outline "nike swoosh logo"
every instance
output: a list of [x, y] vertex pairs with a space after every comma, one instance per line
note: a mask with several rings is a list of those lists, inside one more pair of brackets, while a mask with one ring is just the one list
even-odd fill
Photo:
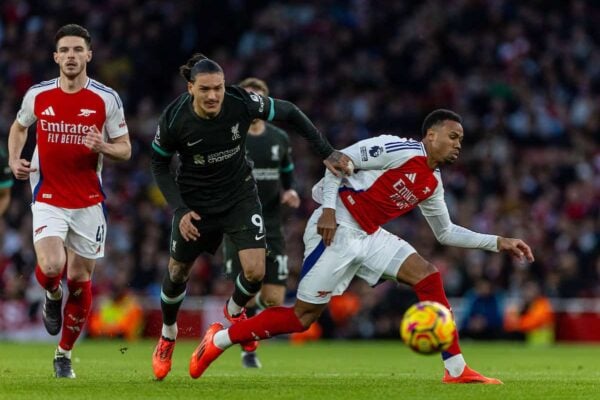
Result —
[[261, 236], [257, 235], [255, 236], [255, 240], [260, 240], [265, 237], [264, 233], [263, 235], [259, 235]]
[[190, 147], [195, 145], [201, 142], [202, 140], [203, 142], [203, 139], [199, 139], [199, 140], [193, 142], [189, 142], [188, 140], [187, 145], [189, 147]]

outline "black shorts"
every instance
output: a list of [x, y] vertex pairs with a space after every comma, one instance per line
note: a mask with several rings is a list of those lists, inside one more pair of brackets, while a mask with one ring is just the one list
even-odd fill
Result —
[[170, 254], [173, 259], [180, 262], [193, 262], [203, 251], [214, 255], [222, 241], [223, 235], [227, 234], [238, 249], [266, 248], [266, 236], [260, 203], [257, 197], [242, 200], [227, 211], [215, 214], [204, 214], [198, 213], [202, 218], [198, 221], [193, 221], [200, 233], [200, 237], [195, 241], [185, 241], [179, 230], [179, 219], [173, 218], [172, 225], [170, 247]]
[[[283, 236], [267, 237], [267, 246], [266, 269], [263, 283], [285, 286], [288, 275], [288, 264], [287, 255], [285, 255], [285, 246]], [[225, 269], [225, 273], [229, 279], [234, 280], [242, 270], [238, 254], [238, 249], [227, 234], [223, 242], [223, 248]]]

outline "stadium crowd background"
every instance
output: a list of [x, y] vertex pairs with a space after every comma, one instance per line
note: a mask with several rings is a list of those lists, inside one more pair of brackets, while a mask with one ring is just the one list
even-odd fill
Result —
[[[252, 75], [268, 81], [272, 96], [295, 102], [316, 124], [337, 149], [381, 132], [420, 139], [420, 122], [433, 108], [450, 108], [464, 116], [465, 140], [459, 163], [442, 170], [449, 207], [455, 222], [475, 230], [522, 238], [531, 245], [537, 260], [533, 265], [520, 265], [504, 255], [440, 247], [418, 211], [400, 219], [387, 227], [404, 238], [441, 269], [449, 297], [469, 296], [478, 282], [488, 282], [497, 296], [518, 296], [525, 281], [532, 279], [540, 284], [545, 294], [553, 298], [600, 297], [600, 24], [600, 5], [591, 1], [432, 0], [422, 1], [367, 0], [262, 1], [227, 0], [214, 2], [123, 0], [101, 1], [40, 1], [4, 0], [0, 6], [0, 133], [4, 142], [27, 88], [58, 75], [52, 57], [54, 32], [64, 23], [77, 22], [92, 32], [94, 57], [88, 68], [90, 76], [117, 90], [123, 100], [133, 145], [132, 161], [120, 164], [105, 162], [104, 181], [109, 217], [106, 257], [98, 263], [93, 281], [97, 295], [124, 288], [157, 299], [167, 262], [170, 214], [154, 184], [150, 170], [150, 145], [161, 109], [186, 88], [177, 68], [198, 50], [222, 64], [228, 84]], [[16, 182], [9, 211], [1, 221], [0, 290], [2, 299], [26, 299], [33, 303], [41, 294], [31, 277], [35, 262], [31, 236], [30, 193], [28, 183]], [[350, 290], [360, 298], [351, 326], [329, 332], [337, 336], [397, 336], [397, 318], [412, 299], [410, 289], [387, 284], [371, 289], [357, 281]], [[309, 191], [325, 170], [303, 140], [292, 133], [297, 189], [304, 201], [299, 211], [285, 213], [292, 294], [302, 259], [302, 234], [306, 218], [315, 206]], [[188, 295], [221, 295], [229, 293], [229, 283], [224, 280], [219, 257], [199, 259], [188, 288]], [[26, 152], [28, 158], [33, 148], [31, 139]]]

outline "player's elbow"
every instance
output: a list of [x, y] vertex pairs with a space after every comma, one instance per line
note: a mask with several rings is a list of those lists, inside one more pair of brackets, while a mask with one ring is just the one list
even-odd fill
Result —
[[124, 150], [123, 159], [121, 160], [126, 161], [131, 159], [132, 151], [131, 143], [130, 142], [126, 142], [126, 145]]
[[440, 244], [445, 245], [450, 245], [451, 243], [451, 233], [449, 229], [446, 229], [439, 232], [434, 231], [434, 235], [436, 239]]

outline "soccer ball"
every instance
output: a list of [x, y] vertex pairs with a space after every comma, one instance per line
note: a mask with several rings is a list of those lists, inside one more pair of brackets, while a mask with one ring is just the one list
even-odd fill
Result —
[[456, 328], [451, 312], [446, 307], [439, 303], [431, 301], [422, 301], [411, 306], [405, 313], [402, 320], [400, 328], [400, 334], [404, 342], [414, 351], [420, 354], [432, 354], [441, 352], [449, 348], [453, 341]]

